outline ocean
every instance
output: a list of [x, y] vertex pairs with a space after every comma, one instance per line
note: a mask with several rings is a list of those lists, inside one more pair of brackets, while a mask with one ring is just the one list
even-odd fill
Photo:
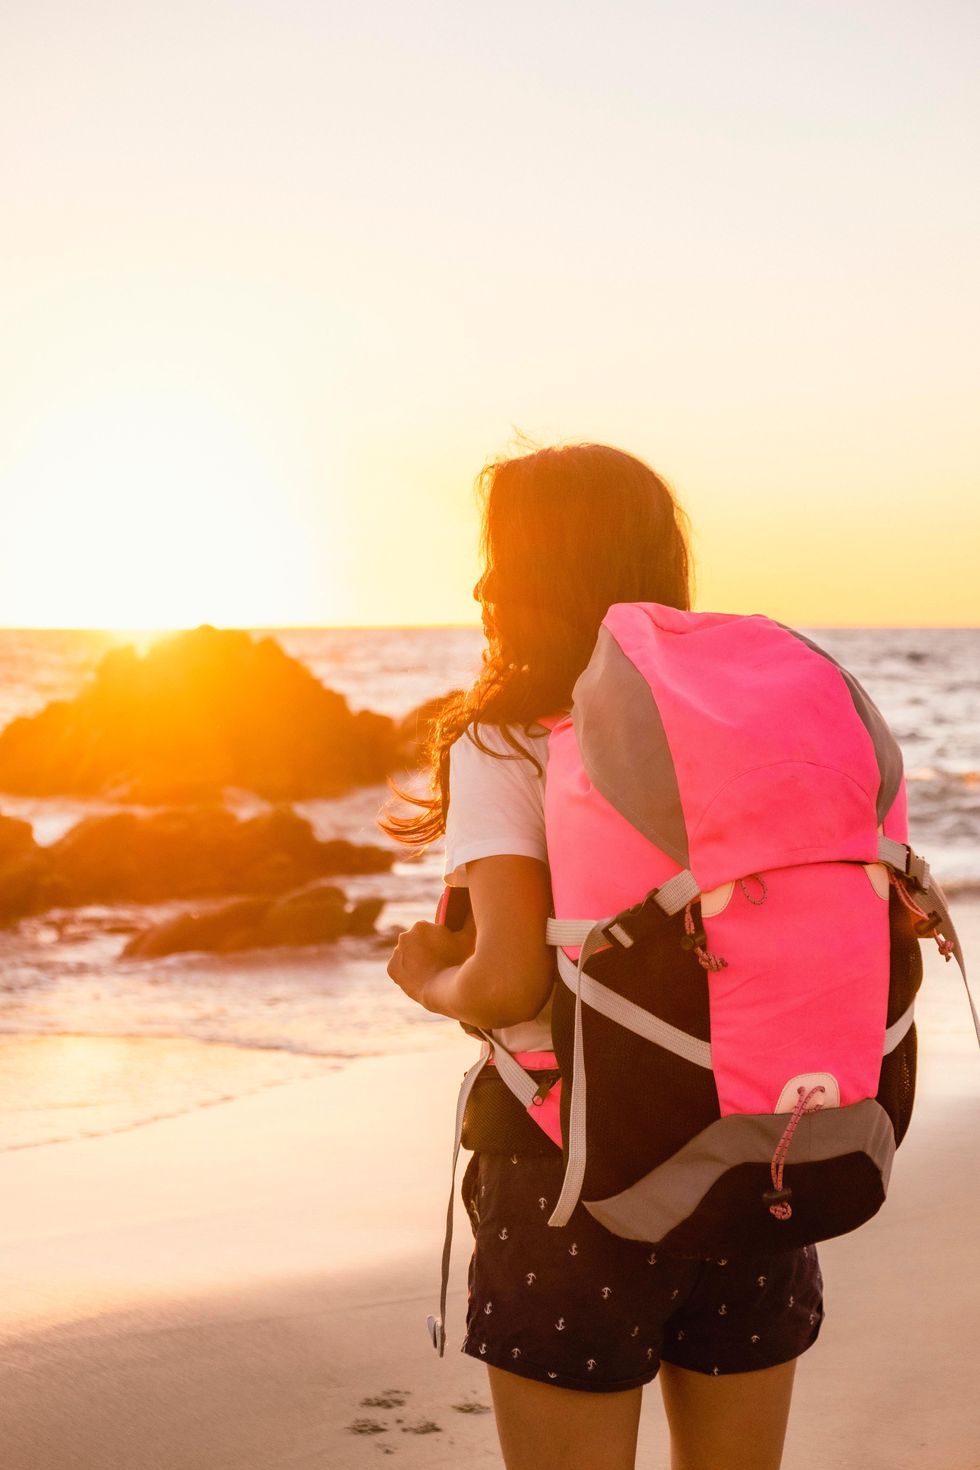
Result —
[[[433, 848], [419, 859], [399, 857], [390, 873], [338, 880], [351, 899], [374, 894], [387, 900], [376, 939], [230, 955], [178, 954], [151, 961], [119, 958], [128, 935], [111, 931], [116, 923], [158, 921], [187, 908], [187, 901], [50, 911], [0, 931], [0, 1037], [47, 1038], [45, 1067], [37, 1067], [38, 1052], [9, 1050], [0, 1071], [0, 1150], [124, 1128], [375, 1053], [438, 1048], [457, 1035], [454, 1024], [409, 1004], [384, 970], [393, 935], [419, 918], [431, 918], [440, 889], [441, 853]], [[856, 675], [882, 710], [902, 745], [908, 779], [912, 838], [951, 893], [980, 895], [980, 630], [804, 630]], [[415, 629], [254, 629], [253, 636], [270, 636], [355, 708], [402, 716], [427, 699], [471, 681], [479, 666], [482, 636], [477, 628]], [[0, 726], [78, 692], [117, 635], [98, 631], [0, 630]], [[374, 822], [389, 793], [380, 786], [361, 789], [339, 799], [295, 802], [319, 836], [385, 843]], [[109, 802], [69, 798], [31, 798], [0, 792], [0, 813], [30, 821], [39, 844], [52, 842], [85, 816], [117, 809]], [[263, 810], [265, 802], [246, 791], [226, 790], [225, 802], [243, 817]], [[85, 1053], [58, 1047], [58, 1037], [91, 1038]], [[168, 1037], [165, 1068], [154, 1063], [161, 1049], [137, 1044]], [[134, 1045], [121, 1053], [109, 1038], [130, 1038]], [[201, 1046], [210, 1047], [208, 1067], [200, 1065]]]

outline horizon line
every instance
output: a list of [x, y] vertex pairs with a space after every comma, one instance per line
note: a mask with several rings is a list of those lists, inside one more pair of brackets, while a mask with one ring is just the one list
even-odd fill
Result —
[[[288, 623], [216, 624], [205, 619], [192, 624], [150, 625], [38, 625], [0, 624], [0, 632], [121, 633], [175, 633], [191, 631], [208, 625], [217, 631], [284, 632], [300, 631], [321, 632], [473, 631], [482, 632], [480, 622], [331, 623]], [[980, 631], [980, 622], [971, 624], [955, 623], [837, 623], [802, 620], [796, 626], [829, 631], [964, 631]]]

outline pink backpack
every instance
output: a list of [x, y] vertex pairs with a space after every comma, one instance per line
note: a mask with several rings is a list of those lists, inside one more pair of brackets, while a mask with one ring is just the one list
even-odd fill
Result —
[[[902, 755], [882, 716], [854, 678], [807, 638], [765, 617], [685, 612], [650, 602], [611, 606], [568, 715], [550, 720], [545, 812], [555, 916], [547, 927], [560, 975], [553, 1006], [553, 1040], [562, 1082], [544, 1090], [491, 1037], [464, 1082], [459, 1121], [475, 1078], [488, 1060], [531, 1115], [546, 1101], [558, 1114], [566, 1167], [563, 1190], [548, 1224], [564, 1225], [579, 1202], [609, 1230], [674, 1254], [707, 1258], [788, 1249], [851, 1231], [875, 1214], [885, 1198], [893, 1156], [908, 1127], [914, 1095], [916, 1044], [913, 1010], [922, 970], [918, 938], [929, 936], [966, 971], [944, 894], [909, 844]], [[437, 1347], [444, 1338], [441, 1319], [429, 1319]]]

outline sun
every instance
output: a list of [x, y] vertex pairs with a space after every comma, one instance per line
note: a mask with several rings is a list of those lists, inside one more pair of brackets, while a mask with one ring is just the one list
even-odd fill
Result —
[[8, 619], [20, 626], [166, 630], [209, 622], [217, 626], [267, 626], [305, 622], [325, 582], [340, 604], [345, 576], [342, 526], [331, 525], [329, 499], [324, 495], [322, 524], [313, 527], [246, 426], [212, 404], [134, 391], [72, 406], [40, 428], [6, 477], [9, 488], [3, 513], [10, 566], [5, 571], [4, 601]]

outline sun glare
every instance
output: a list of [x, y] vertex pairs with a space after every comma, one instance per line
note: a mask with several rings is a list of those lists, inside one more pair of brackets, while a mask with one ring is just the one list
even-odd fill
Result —
[[227, 626], [260, 626], [302, 620], [317, 582], [328, 578], [335, 592], [343, 578], [340, 535], [314, 535], [246, 429], [210, 405], [134, 394], [65, 410], [39, 433], [12, 471], [7, 531], [22, 549], [7, 589], [8, 602], [22, 610], [20, 625], [164, 630], [207, 622]]

